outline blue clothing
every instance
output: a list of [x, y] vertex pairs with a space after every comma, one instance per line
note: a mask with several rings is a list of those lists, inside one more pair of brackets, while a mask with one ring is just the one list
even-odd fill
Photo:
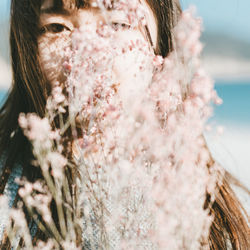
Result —
[[[21, 165], [17, 164], [16, 164], [12, 170], [12, 171], [8, 179], [8, 181], [5, 187], [3, 194], [7, 197], [8, 201], [8, 207], [10, 208], [13, 206], [17, 193], [19, 185], [15, 182], [16, 179], [21, 177], [22, 175], [23, 169]], [[3, 236], [4, 230], [5, 229], [8, 218], [8, 214], [7, 213], [3, 211], [5, 213], [1, 213], [0, 216], [0, 241], [1, 241]], [[3, 167], [5, 163], [6, 157], [1, 157], [0, 162], [0, 176], [1, 176], [3, 171]], [[2, 208], [3, 204], [0, 204], [1, 208]]]

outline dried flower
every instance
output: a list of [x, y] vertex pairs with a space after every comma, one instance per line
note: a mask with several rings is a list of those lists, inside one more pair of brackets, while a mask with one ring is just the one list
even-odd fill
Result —
[[[108, 22], [100, 24], [97, 29], [88, 24], [72, 35], [72, 46], [66, 50], [64, 43], [62, 68], [65, 78], [64, 82], [53, 82], [52, 93], [47, 102], [45, 118], [40, 118], [34, 114], [20, 115], [19, 123], [33, 146], [33, 152], [44, 178], [44, 182], [25, 183], [19, 192], [30, 212], [35, 211], [41, 216], [41, 230], [48, 229], [52, 238], [45, 242], [38, 242], [36, 248], [49, 249], [65, 248], [76, 249], [83, 247], [91, 249], [97, 248], [114, 249], [200, 249], [200, 242], [208, 237], [212, 217], [204, 207], [207, 191], [213, 196], [216, 182], [217, 166], [211, 166], [208, 172], [207, 165], [210, 159], [202, 135], [211, 112], [210, 102], [220, 102], [213, 88], [213, 82], [202, 68], [199, 57], [202, 47], [199, 39], [201, 32], [201, 23], [188, 12], [184, 12], [179, 24], [175, 27], [175, 50], [166, 58], [154, 55], [145, 42], [139, 39], [118, 46], [114, 43], [116, 31]], [[121, 0], [114, 3], [117, 8], [125, 12], [132, 27], [145, 24], [145, 11], [136, 0], [125, 1]], [[130, 60], [128, 67], [138, 69], [132, 76], [124, 76], [127, 84], [123, 84], [113, 70], [118, 55], [122, 59], [128, 55]], [[101, 9], [105, 18], [106, 11], [114, 2], [97, 0], [91, 4]], [[53, 199], [57, 211], [58, 221], [54, 221], [50, 208]], [[26, 245], [31, 244], [27, 238]]]

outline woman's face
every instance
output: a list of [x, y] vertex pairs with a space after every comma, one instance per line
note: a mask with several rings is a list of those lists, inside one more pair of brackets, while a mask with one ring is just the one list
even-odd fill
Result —
[[[38, 45], [41, 67], [47, 79], [52, 86], [57, 82], [65, 82], [65, 76], [63, 66], [65, 59], [65, 52], [67, 48], [72, 48], [72, 40], [76, 32], [83, 31], [82, 34], [83, 37], [87, 35], [85, 31], [89, 30], [95, 32], [99, 29], [100, 25], [108, 24], [114, 32], [109, 46], [115, 51], [112, 66], [113, 78], [121, 87], [126, 86], [128, 93], [133, 92], [134, 87], [139, 85], [143, 82], [142, 86], [148, 85], [152, 78], [153, 67], [152, 58], [148, 55], [153, 53], [157, 40], [157, 25], [152, 11], [149, 7], [145, 0], [138, 0], [138, 5], [143, 6], [146, 26], [140, 23], [136, 27], [131, 26], [131, 22], [124, 10], [113, 9], [103, 12], [97, 7], [92, 7], [76, 9], [67, 8], [67, 1], [65, 1], [64, 9], [55, 9], [53, 5], [53, 0], [45, 0], [41, 6], [40, 25], [40, 34], [38, 40]], [[132, 44], [138, 44], [138, 40], [145, 44], [144, 49], [148, 50], [148, 54], [142, 51], [138, 48], [130, 50], [126, 49]], [[117, 52], [124, 51], [121, 53]]]

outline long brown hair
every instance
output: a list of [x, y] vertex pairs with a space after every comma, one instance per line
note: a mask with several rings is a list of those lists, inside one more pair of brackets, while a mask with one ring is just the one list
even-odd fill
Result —
[[[29, 179], [33, 180], [39, 176], [39, 172], [34, 168], [30, 169], [30, 159], [32, 158], [31, 147], [18, 125], [18, 117], [21, 112], [27, 113], [34, 112], [42, 116], [44, 115], [46, 100], [49, 93], [50, 89], [45, 77], [42, 72], [39, 61], [37, 37], [38, 37], [38, 25], [42, 0], [12, 0], [11, 5], [11, 21], [10, 34], [11, 56], [13, 79], [12, 87], [8, 97], [0, 112], [0, 155], [6, 156], [5, 162], [1, 178], [0, 191], [2, 194], [13, 167], [17, 162], [24, 166], [23, 175]], [[222, 184], [218, 185], [218, 193], [215, 202], [211, 203], [209, 195], [204, 206], [210, 208], [211, 212], [214, 216], [214, 220], [210, 230], [209, 243], [210, 249], [250, 249], [248, 218], [236, 196], [228, 184], [226, 178], [224, 178]], [[173, 49], [173, 44], [172, 31], [181, 13], [180, 3], [176, 0], [147, 0], [156, 18], [158, 27], [158, 42], [156, 52], [164, 57]], [[69, 0], [78, 8], [85, 6], [83, 0]], [[63, 0], [54, 0], [55, 8], [63, 7]]]

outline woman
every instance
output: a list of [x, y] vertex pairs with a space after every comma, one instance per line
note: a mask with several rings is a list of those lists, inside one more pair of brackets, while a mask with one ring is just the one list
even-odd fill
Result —
[[[47, 98], [51, 91], [51, 86], [57, 81], [62, 79], [60, 64], [60, 56], [51, 57], [47, 58], [45, 41], [49, 47], [56, 43], [55, 37], [62, 33], [70, 33], [78, 25], [86, 25], [86, 21], [97, 22], [96, 18], [97, 14], [91, 9], [90, 5], [80, 0], [70, 1], [56, 0], [52, 1], [12, 0], [11, 11], [11, 30], [10, 35], [13, 81], [12, 89], [7, 100], [1, 109], [0, 128], [1, 133], [0, 151], [2, 156], [1, 169], [1, 194], [10, 189], [11, 201], [8, 205], [13, 206], [17, 205], [18, 198], [16, 194], [17, 188], [14, 183], [14, 177], [23, 176], [32, 181], [40, 177], [40, 172], [29, 165], [32, 158], [31, 146], [18, 125], [18, 118], [20, 114], [34, 112], [43, 118]], [[211, 206], [209, 194], [207, 196], [206, 207], [210, 207], [211, 212], [214, 216], [214, 220], [210, 230], [209, 241], [210, 249], [250, 249], [249, 228], [241, 205], [225, 178], [221, 182], [215, 202]], [[173, 49], [173, 37], [172, 32], [181, 13], [180, 5], [177, 0], [148, 0], [142, 2], [148, 10], [147, 22], [148, 26], [142, 35], [146, 37], [156, 54], [166, 57]], [[54, 67], [47, 68], [46, 60], [55, 60]], [[3, 249], [9, 248], [8, 241], [3, 239]], [[79, 16], [90, 15], [81, 22]], [[52, 37], [47, 38], [48, 32]], [[122, 25], [126, 28], [126, 23]]]

